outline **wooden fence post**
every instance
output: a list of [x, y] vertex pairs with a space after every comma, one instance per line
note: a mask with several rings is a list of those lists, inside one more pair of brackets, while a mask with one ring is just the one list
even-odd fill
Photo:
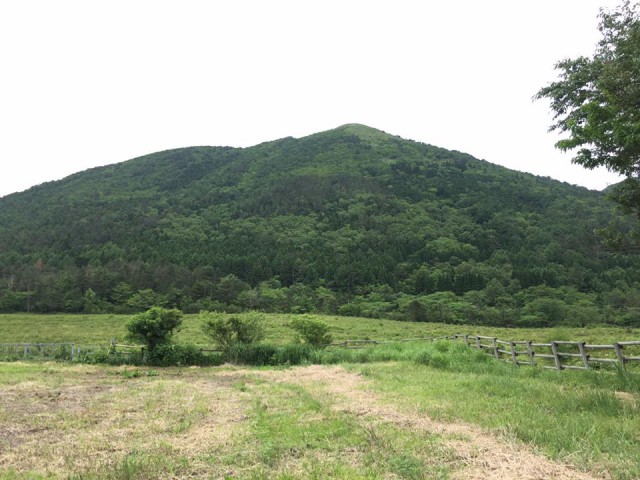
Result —
[[469, 337], [469, 335], [467, 334], [465, 334], [464, 337], [465, 342], [467, 346], [470, 346]]
[[614, 347], [617, 359], [621, 367], [621, 368], [625, 369], [625, 360], [622, 351], [623, 346], [619, 343], [614, 343]]
[[531, 366], [535, 366], [534, 353], [531, 341], [527, 341], [527, 351], [529, 359], [530, 364]]
[[500, 359], [500, 355], [498, 351], [497, 340], [497, 338], [493, 336], [492, 340], [494, 355], [494, 356], [496, 359]]
[[518, 360], [516, 350], [516, 346], [514, 342], [515, 341], [510, 341], [511, 353], [512, 360], [515, 365], [518, 366]]
[[589, 369], [590, 368], [589, 363], [589, 357], [586, 353], [585, 344], [587, 343], [583, 341], [583, 342], [578, 343], [579, 350], [584, 364], [585, 369]]
[[477, 349], [482, 350], [481, 340], [479, 336], [476, 336], [476, 348], [479, 348]]
[[558, 370], [562, 370], [563, 369], [558, 353], [558, 349], [557, 344], [554, 340], [549, 343], [551, 344], [551, 348], [554, 359], [555, 365]]

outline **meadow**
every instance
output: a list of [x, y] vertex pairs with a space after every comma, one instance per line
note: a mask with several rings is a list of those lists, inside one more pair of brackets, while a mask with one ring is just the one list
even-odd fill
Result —
[[[321, 479], [464, 479], [503, 478], [610, 479], [627, 480], [640, 478], [640, 374], [616, 369], [562, 372], [501, 363], [459, 341], [391, 343], [359, 350], [329, 349], [317, 358], [320, 364], [295, 367], [246, 367], [229, 365], [203, 368], [160, 368], [93, 365], [47, 362], [0, 362], [0, 478], [19, 479], [61, 478], [130, 479], [156, 478]], [[596, 342], [637, 339], [639, 331], [610, 328], [529, 330], [479, 329], [453, 325], [423, 324], [323, 316], [337, 340], [358, 338], [387, 339], [446, 335], [466, 330], [470, 333], [543, 341], [566, 338]], [[72, 341], [91, 345], [124, 333], [125, 316], [28, 316], [21, 316], [46, 341]], [[294, 338], [285, 315], [268, 315], [268, 340], [284, 343]], [[35, 340], [18, 327], [20, 315], [0, 315], [3, 341]], [[189, 316], [176, 340], [195, 342], [202, 338], [196, 316]]]
[[[536, 328], [505, 328], [420, 322], [408, 322], [391, 320], [325, 315], [308, 315], [308, 317], [326, 322], [335, 341], [350, 340], [397, 340], [415, 338], [428, 338], [459, 334], [495, 336], [507, 340], [528, 340], [542, 342], [558, 340], [585, 341], [589, 343], [608, 343], [618, 341], [640, 339], [640, 328], [604, 326]], [[126, 324], [132, 315], [94, 314], [0, 314], [0, 343], [45, 342], [73, 342], [79, 345], [108, 345], [113, 337], [122, 342], [126, 341]], [[295, 339], [295, 332], [287, 326], [295, 314], [265, 314], [266, 341], [277, 344], [285, 344]], [[202, 333], [198, 315], [185, 315], [183, 323], [175, 338], [177, 343], [190, 343], [200, 346], [207, 346], [211, 343]]]
[[280, 368], [248, 368], [232, 366], [205, 368], [141, 368], [35, 362], [0, 363], [0, 477], [14, 479], [67, 478], [123, 479], [164, 478], [204, 478], [283, 479], [314, 478], [367, 479], [371, 478], [442, 479], [484, 478], [635, 479], [640, 477], [640, 444], [637, 427], [640, 417], [640, 378], [625, 372], [560, 372], [512, 367], [458, 343], [438, 342], [393, 346], [405, 360]]

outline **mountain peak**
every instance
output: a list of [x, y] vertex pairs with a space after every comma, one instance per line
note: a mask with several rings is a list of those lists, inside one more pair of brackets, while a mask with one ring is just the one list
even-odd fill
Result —
[[388, 140], [392, 138], [400, 138], [383, 131], [366, 125], [355, 123], [348, 123], [350, 124], [345, 124], [338, 127], [324, 132], [320, 132], [310, 136], [321, 135], [333, 132], [344, 133], [356, 136], [362, 140], [374, 146], [380, 143]]
[[379, 139], [387, 139], [393, 136], [381, 130], [361, 124], [355, 123], [348, 123], [350, 124], [345, 124], [336, 128], [335, 131], [342, 131], [350, 133], [355, 135], [359, 137], [364, 140]]

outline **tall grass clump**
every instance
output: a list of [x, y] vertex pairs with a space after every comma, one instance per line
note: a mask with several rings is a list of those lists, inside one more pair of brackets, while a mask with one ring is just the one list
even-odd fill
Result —
[[282, 346], [278, 349], [273, 358], [275, 365], [298, 365], [310, 363], [316, 363], [318, 353], [318, 349], [308, 344], [290, 344]]
[[298, 365], [312, 363], [319, 363], [318, 358], [319, 350], [312, 346], [307, 344], [290, 344], [282, 346], [278, 346], [271, 344], [262, 343], [254, 344], [243, 344], [239, 343], [231, 346], [225, 351], [224, 356], [225, 360], [230, 363], [258, 366]]
[[103, 348], [90, 352], [85, 352], [77, 358], [77, 361], [81, 363], [92, 364], [115, 365], [142, 365], [144, 361], [143, 353], [139, 350], [121, 351], [117, 351], [112, 348]]
[[493, 372], [500, 371], [505, 374], [514, 371], [511, 365], [500, 362], [485, 354], [464, 344], [447, 341], [428, 343], [421, 341], [414, 342], [395, 342], [368, 346], [356, 349], [333, 347], [317, 352], [317, 363], [325, 364], [348, 363], [366, 363], [394, 361], [398, 362], [407, 361], [442, 369], [447, 369], [457, 371], [466, 371], [478, 373], [491, 371]]
[[259, 366], [274, 365], [274, 358], [279, 348], [271, 344], [256, 344], [236, 343], [229, 346], [225, 351], [225, 360], [230, 363]]
[[194, 345], [188, 345], [168, 344], [162, 345], [150, 352], [146, 360], [148, 364], [156, 366], [214, 366], [222, 364], [224, 359], [220, 353], [206, 354]]
[[513, 374], [515, 370], [515, 366], [507, 363], [497, 361], [492, 357], [481, 351], [463, 344], [449, 341], [439, 341], [427, 345], [421, 349], [415, 359], [416, 363], [436, 368], [459, 372], [503, 374]]

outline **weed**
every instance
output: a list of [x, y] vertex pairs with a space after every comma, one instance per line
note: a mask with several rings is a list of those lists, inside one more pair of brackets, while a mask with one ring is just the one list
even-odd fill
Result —
[[126, 379], [128, 379], [137, 378], [142, 376], [142, 373], [138, 370], [125, 370], [121, 372], [121, 376]]

